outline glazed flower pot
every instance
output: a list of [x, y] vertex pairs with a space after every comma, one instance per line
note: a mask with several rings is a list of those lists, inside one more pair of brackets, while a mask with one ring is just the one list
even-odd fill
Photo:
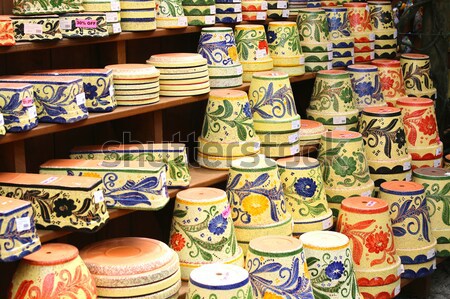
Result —
[[265, 31], [263, 25], [236, 25], [235, 28], [235, 35], [238, 55], [241, 62], [246, 61], [246, 62], [257, 61], [263, 58], [268, 58], [269, 54], [269, 50]]
[[239, 58], [237, 52], [236, 44], [232, 27], [212, 27], [208, 28], [202, 28], [197, 52], [202, 55], [207, 61], [208, 65], [217, 66], [232, 66], [239, 63]]
[[254, 124], [255, 130], [261, 132], [281, 133], [283, 132], [296, 130], [300, 129], [300, 115], [297, 114], [293, 117], [289, 118], [261, 120], [255, 119]]
[[37, 111], [33, 99], [34, 96], [33, 91], [33, 87], [31, 84], [23, 83], [0, 83], [0, 110], [3, 116], [4, 129], [9, 132], [18, 132], [27, 131], [37, 126], [38, 122], [37, 117]]
[[253, 287], [255, 298], [301, 298], [314, 299], [310, 278], [308, 271], [306, 258], [303, 249], [302, 241], [292, 237], [276, 236], [267, 236], [258, 238], [250, 241], [248, 253], [246, 261], [246, 268], [249, 273], [251, 283]]
[[420, 54], [406, 53], [401, 55], [400, 61], [404, 80], [405, 84], [406, 94], [409, 96], [416, 96], [416, 93], [432, 89], [434, 87], [433, 82], [430, 77], [430, 60], [428, 55]]
[[349, 72], [352, 84], [353, 96], [355, 100], [356, 107], [361, 110], [368, 106], [373, 107], [381, 106], [385, 106], [384, 97], [382, 93], [381, 88], [380, 79], [378, 73], [378, 68], [375, 66], [356, 64], [348, 67], [347, 70]]
[[302, 54], [299, 58], [299, 62], [300, 64], [296, 66], [278, 66], [273, 68], [273, 71], [287, 73], [289, 77], [301, 76], [302, 75], [306, 72], [306, 67], [304, 62], [305, 58], [306, 57]]
[[296, 21], [300, 35], [300, 41], [307, 43], [312, 43], [329, 42], [329, 31], [327, 22], [327, 18], [326, 14], [324, 10], [319, 8], [303, 8], [298, 11], [297, 19]]
[[[156, 18], [158, 28], [182, 28], [187, 25], [187, 18], [185, 17], [181, 0], [158, 0], [156, 8]], [[167, 26], [160, 26], [163, 25], [159, 22], [166, 20], [173, 20], [171, 24], [166, 24]]]
[[356, 2], [349, 3], [345, 3], [342, 5], [348, 9], [348, 16], [350, 27], [351, 33], [371, 32], [372, 28], [369, 11], [366, 3]]
[[44, 41], [59, 40], [63, 37], [60, 30], [59, 21], [59, 15], [47, 15], [41, 16], [11, 16], [12, 25], [14, 29], [14, 39], [16, 42], [37, 41]]
[[83, 11], [82, 0], [65, 0], [57, 2], [53, 2], [49, 0], [45, 0], [40, 2], [36, 2], [32, 0], [27, 0], [23, 1], [15, 0], [13, 3], [13, 15], [33, 15], [40, 14], [38, 15], [46, 14], [59, 13], [57, 14], [72, 12], [78, 12]]
[[341, 38], [350, 37], [350, 31], [347, 12], [347, 8], [343, 7], [326, 7], [324, 9], [326, 13], [330, 37], [331, 40], [338, 40]]
[[350, 125], [353, 124], [357, 125], [359, 113], [357, 109], [354, 109], [347, 112], [325, 112], [307, 109], [307, 117], [312, 120], [320, 122], [329, 128], [328, 126]]
[[377, 66], [379, 72], [381, 87], [385, 100], [389, 106], [395, 106], [396, 100], [401, 97], [404, 97], [406, 94], [404, 82], [400, 64], [400, 62], [396, 60], [376, 59], [371, 62], [372, 64]]
[[3, 17], [0, 17], [0, 46], [11, 46], [15, 45], [14, 30], [10, 17], [5, 16], [1, 16]]
[[300, 55], [302, 54], [297, 26], [295, 22], [287, 22], [283, 21], [281, 22], [270, 22], [268, 26], [267, 37], [270, 54], [273, 60], [275, 67], [281, 66], [296, 66], [300, 65]]
[[371, 23], [374, 31], [380, 31], [388, 29], [393, 29], [394, 27], [392, 5], [390, 1], [368, 1], [368, 6], [370, 14]]

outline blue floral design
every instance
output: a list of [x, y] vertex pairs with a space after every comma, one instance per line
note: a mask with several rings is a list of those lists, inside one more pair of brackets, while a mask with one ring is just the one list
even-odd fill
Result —
[[340, 278], [343, 274], [345, 270], [345, 268], [342, 262], [338, 261], [334, 261], [328, 265], [325, 270], [326, 275], [333, 280], [336, 280]]
[[333, 16], [333, 17], [328, 19], [329, 29], [330, 31], [337, 30], [342, 26], [342, 22], [341, 22], [340, 18]]
[[250, 104], [248, 102], [244, 104], [243, 111], [245, 116], [249, 118], [253, 116], [252, 115]]
[[226, 221], [228, 220], [221, 215], [219, 215], [211, 219], [208, 225], [208, 230], [212, 233], [216, 235], [220, 235], [224, 233], [227, 227], [228, 222]]
[[373, 92], [373, 88], [370, 82], [362, 82], [355, 85], [355, 90], [358, 94], [360, 96], [364, 96], [371, 95]]
[[267, 31], [267, 39], [268, 43], [272, 43], [276, 40], [277, 36], [277, 34], [273, 31], [269, 31], [271, 30]]
[[86, 99], [92, 100], [96, 98], [98, 96], [97, 91], [97, 86], [93, 85], [90, 83], [84, 83], [84, 88]]
[[312, 197], [317, 189], [317, 185], [313, 179], [304, 177], [305, 178], [299, 178], [295, 184], [294, 185], [294, 186], [296, 193], [304, 197]]

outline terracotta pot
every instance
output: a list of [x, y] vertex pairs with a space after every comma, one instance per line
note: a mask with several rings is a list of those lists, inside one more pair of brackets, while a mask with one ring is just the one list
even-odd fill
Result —
[[389, 106], [395, 106], [397, 99], [406, 95], [405, 87], [402, 73], [401, 69], [400, 62], [396, 60], [377, 59], [372, 61], [372, 64], [377, 66], [379, 72], [381, 87], [385, 100]]
[[353, 33], [368, 32], [372, 32], [372, 26], [370, 20], [370, 16], [368, 7], [367, 3], [355, 2], [345, 3], [342, 5], [348, 9], [348, 16], [350, 27], [351, 32]]
[[373, 107], [384, 106], [386, 105], [383, 94], [381, 90], [381, 85], [377, 67], [368, 65], [355, 64], [348, 67], [347, 70], [349, 72], [351, 80], [353, 93], [353, 97], [355, 100], [355, 104], [357, 109], [361, 110], [368, 106]]
[[324, 126], [319, 122], [310, 120], [306, 120], [302, 119], [299, 133], [300, 135], [299, 139], [300, 141], [300, 147], [312, 146], [317, 147], [319, 144], [322, 133], [326, 132], [326, 130]]
[[312, 43], [329, 42], [329, 34], [327, 21], [327, 17], [324, 10], [319, 8], [303, 8], [298, 11], [298, 15], [296, 21], [300, 35], [300, 41], [307, 43]]
[[405, 83], [406, 94], [409, 96], [417, 96], [416, 93], [432, 89], [434, 87], [433, 82], [430, 77], [430, 60], [428, 55], [420, 54], [406, 53], [402, 54], [400, 59], [402, 70], [403, 76]]

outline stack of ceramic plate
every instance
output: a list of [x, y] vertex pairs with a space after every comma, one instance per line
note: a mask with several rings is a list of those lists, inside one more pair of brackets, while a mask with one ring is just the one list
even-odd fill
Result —
[[181, 0], [157, 0], [156, 14], [156, 18], [157, 28], [164, 28], [169, 29], [180, 28], [184, 28], [188, 26], [187, 16], [184, 16], [184, 12]]
[[366, 2], [352, 2], [350, 3], [344, 3], [344, 7], [348, 8], [348, 18], [352, 35], [354, 39], [354, 62], [367, 62], [373, 60], [375, 56], [374, 48], [375, 46], [375, 35], [372, 31], [372, 27], [369, 14], [369, 8]]
[[114, 34], [118, 34], [122, 31], [120, 23], [120, 10], [121, 8], [119, 0], [83, 0], [83, 7], [85, 11], [90, 12], [105, 12], [106, 16], [106, 20], [108, 32], [110, 35]]
[[238, 23], [242, 21], [242, 7], [241, 0], [216, 0], [216, 23], [224, 23], [229, 24]]
[[327, 17], [330, 39], [333, 45], [333, 67], [345, 67], [350, 65], [354, 63], [354, 42], [353, 37], [351, 37], [347, 13], [347, 8], [343, 7], [328, 7], [324, 9], [326, 13]]
[[184, 11], [184, 15], [187, 16], [188, 25], [193, 26], [197, 25], [198, 26], [212, 25], [215, 24], [215, 20], [216, 8], [214, 0], [183, 0], [182, 3]]
[[177, 254], [164, 243], [154, 239], [127, 237], [129, 238], [119, 238], [101, 241], [90, 245], [84, 248], [79, 254], [85, 263], [93, 277], [96, 285], [98, 298], [159, 298], [163, 299], [176, 298], [181, 285], [179, 260]]
[[156, 16], [155, 9], [156, 5], [154, 0], [142, 1], [131, 1], [127, 0], [123, 1], [121, 0], [121, 26], [123, 31], [147, 31], [156, 29]]
[[268, 6], [267, 14], [268, 18], [279, 19], [285, 19], [289, 18], [290, 12], [288, 8], [288, 2], [287, 0], [281, 1], [273, 0], [269, 0], [268, 2], [267, 0]]
[[393, 18], [392, 4], [391, 1], [368, 1], [368, 4], [373, 31], [375, 34], [375, 58], [386, 58], [395, 59], [397, 52], [397, 31], [395, 28]]
[[119, 64], [115, 65], [109, 65], [104, 68], [113, 70], [113, 80], [115, 88], [115, 98], [118, 105], [141, 105], [155, 103], [159, 101], [159, 72], [155, 67], [144, 64]]
[[209, 75], [208, 71], [207, 60], [199, 54], [193, 53], [170, 53], [166, 54], [159, 54], [151, 56], [147, 63], [156, 67], [160, 73], [160, 95], [165, 96], [188, 96], [204, 94], [210, 91]]
[[323, 124], [317, 121], [301, 119], [300, 122], [299, 141], [300, 139], [300, 152], [304, 152], [308, 148], [316, 148], [319, 144], [322, 133], [326, 132], [326, 129]]
[[299, 9], [306, 8], [307, 2], [306, 0], [288, 0], [288, 5], [289, 11], [291, 16], [296, 16], [298, 13]]
[[264, 0], [242, 0], [243, 21], [262, 21], [267, 19], [267, 12], [268, 6], [266, 1]]

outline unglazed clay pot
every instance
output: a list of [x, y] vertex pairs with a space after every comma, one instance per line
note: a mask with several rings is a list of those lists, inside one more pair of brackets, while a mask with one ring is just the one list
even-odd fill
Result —
[[430, 77], [430, 60], [428, 55], [422, 54], [404, 53], [406, 54], [402, 54], [400, 59], [403, 76], [405, 83], [406, 94], [409, 96], [420, 96], [416, 93], [429, 90], [433, 88], [433, 82]]
[[370, 107], [385, 106], [386, 104], [381, 90], [381, 86], [377, 67], [369, 65], [356, 64], [354, 65], [348, 66], [347, 71], [349, 72], [351, 80], [353, 93], [353, 97], [355, 101], [355, 105], [360, 111], [366, 107]]
[[321, 136], [326, 130], [322, 123], [315, 121], [301, 119], [301, 125], [299, 133], [300, 135], [299, 139], [300, 141], [300, 146], [301, 150], [308, 147], [315, 148], [319, 145]]
[[42, 246], [41, 249], [23, 258], [13, 277], [10, 292], [8, 298], [21, 298], [26, 299], [37, 298], [73, 298], [88, 299], [97, 298], [97, 294], [95, 282], [88, 269], [78, 254], [78, 249], [72, 245], [57, 243], [50, 243]]
[[299, 298], [312, 299], [314, 298], [305, 255], [301, 241], [293, 237], [277, 236], [271, 236], [261, 237], [250, 241], [246, 262], [246, 267], [250, 276], [250, 280], [254, 290], [254, 298], [281, 298], [288, 299]]
[[401, 69], [400, 61], [396, 60], [380, 59], [374, 59], [371, 63], [377, 66], [379, 72], [381, 87], [385, 100], [389, 106], [395, 106], [397, 99], [406, 95], [405, 86]]

